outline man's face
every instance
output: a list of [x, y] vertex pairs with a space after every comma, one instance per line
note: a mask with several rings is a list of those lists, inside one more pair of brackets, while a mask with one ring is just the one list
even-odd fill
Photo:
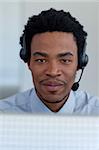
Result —
[[71, 88], [74, 82], [78, 63], [77, 54], [77, 47], [75, 39], [72, 33], [58, 32], [54, 31], [56, 32], [47, 32], [34, 35], [31, 42], [31, 56], [29, 64], [29, 68], [31, 71], [34, 84], [37, 94], [43, 101], [50, 103], [60, 102], [69, 95]]

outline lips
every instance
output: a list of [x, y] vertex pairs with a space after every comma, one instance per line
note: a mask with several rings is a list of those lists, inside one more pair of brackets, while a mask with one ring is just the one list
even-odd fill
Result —
[[46, 83], [45, 83], [42, 85], [49, 86], [55, 87], [58, 86], [62, 86], [64, 84], [60, 83], [50, 82]]
[[41, 85], [43, 85], [47, 91], [56, 91], [60, 89], [60, 87], [61, 89], [63, 85], [64, 87], [64, 82], [59, 80], [53, 81], [51, 81], [47, 80], [49, 81], [45, 80], [43, 81], [42, 81]]
[[45, 90], [50, 91], [57, 91], [64, 85], [60, 84], [45, 84], [43, 85], [45, 88]]

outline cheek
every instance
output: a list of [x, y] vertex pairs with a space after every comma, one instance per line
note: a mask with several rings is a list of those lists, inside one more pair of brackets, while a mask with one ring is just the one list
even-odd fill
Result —
[[39, 78], [40, 76], [40, 71], [34, 68], [34, 69], [31, 70], [32, 76], [35, 78]]
[[66, 81], [67, 79], [68, 86], [70, 83], [70, 86], [74, 83], [76, 74], [76, 69], [68, 69], [68, 72], [67, 69], [64, 73], [64, 77]]
[[44, 76], [46, 68], [48, 67], [44, 65], [35, 64], [37, 63], [30, 61], [30, 63], [29, 68], [31, 72], [33, 77], [35, 78], [39, 78], [38, 79], [42, 77], [43, 76]]
[[33, 81], [36, 82], [40, 81], [40, 80], [44, 74], [42, 68], [41, 70], [41, 66], [40, 68], [35, 66], [34, 67], [30, 67], [30, 70], [32, 74]]

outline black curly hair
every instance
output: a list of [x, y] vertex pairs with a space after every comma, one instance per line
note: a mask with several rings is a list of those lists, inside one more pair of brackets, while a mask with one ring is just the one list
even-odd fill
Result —
[[[23, 33], [21, 37], [20, 38], [20, 43], [23, 49], [24, 49], [24, 41], [25, 43], [25, 48], [26, 50], [24, 59], [22, 58], [25, 61], [23, 62], [27, 62], [30, 58], [30, 47], [32, 38], [35, 34], [39, 33], [43, 33], [49, 31], [49, 32], [58, 31], [73, 33], [74, 37], [75, 37], [78, 49], [78, 64], [80, 61], [80, 55], [81, 57], [84, 52], [84, 47], [86, 43], [87, 32], [83, 30], [83, 26], [78, 22], [76, 18], [72, 17], [70, 13], [62, 10], [56, 10], [52, 8], [51, 8], [48, 10], [42, 11], [41, 13], [37, 15], [33, 15], [33, 16], [29, 18], [27, 23], [24, 27]], [[24, 39], [25, 37], [25, 41]]]

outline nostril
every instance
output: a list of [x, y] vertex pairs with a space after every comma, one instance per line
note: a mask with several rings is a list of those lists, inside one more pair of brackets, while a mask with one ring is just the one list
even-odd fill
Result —
[[50, 77], [55, 77], [60, 76], [60, 74], [45, 74]]
[[53, 70], [55, 71], [51, 72], [53, 71], [47, 71], [46, 74], [48, 76], [54, 77], [62, 75], [61, 74], [61, 72]]

